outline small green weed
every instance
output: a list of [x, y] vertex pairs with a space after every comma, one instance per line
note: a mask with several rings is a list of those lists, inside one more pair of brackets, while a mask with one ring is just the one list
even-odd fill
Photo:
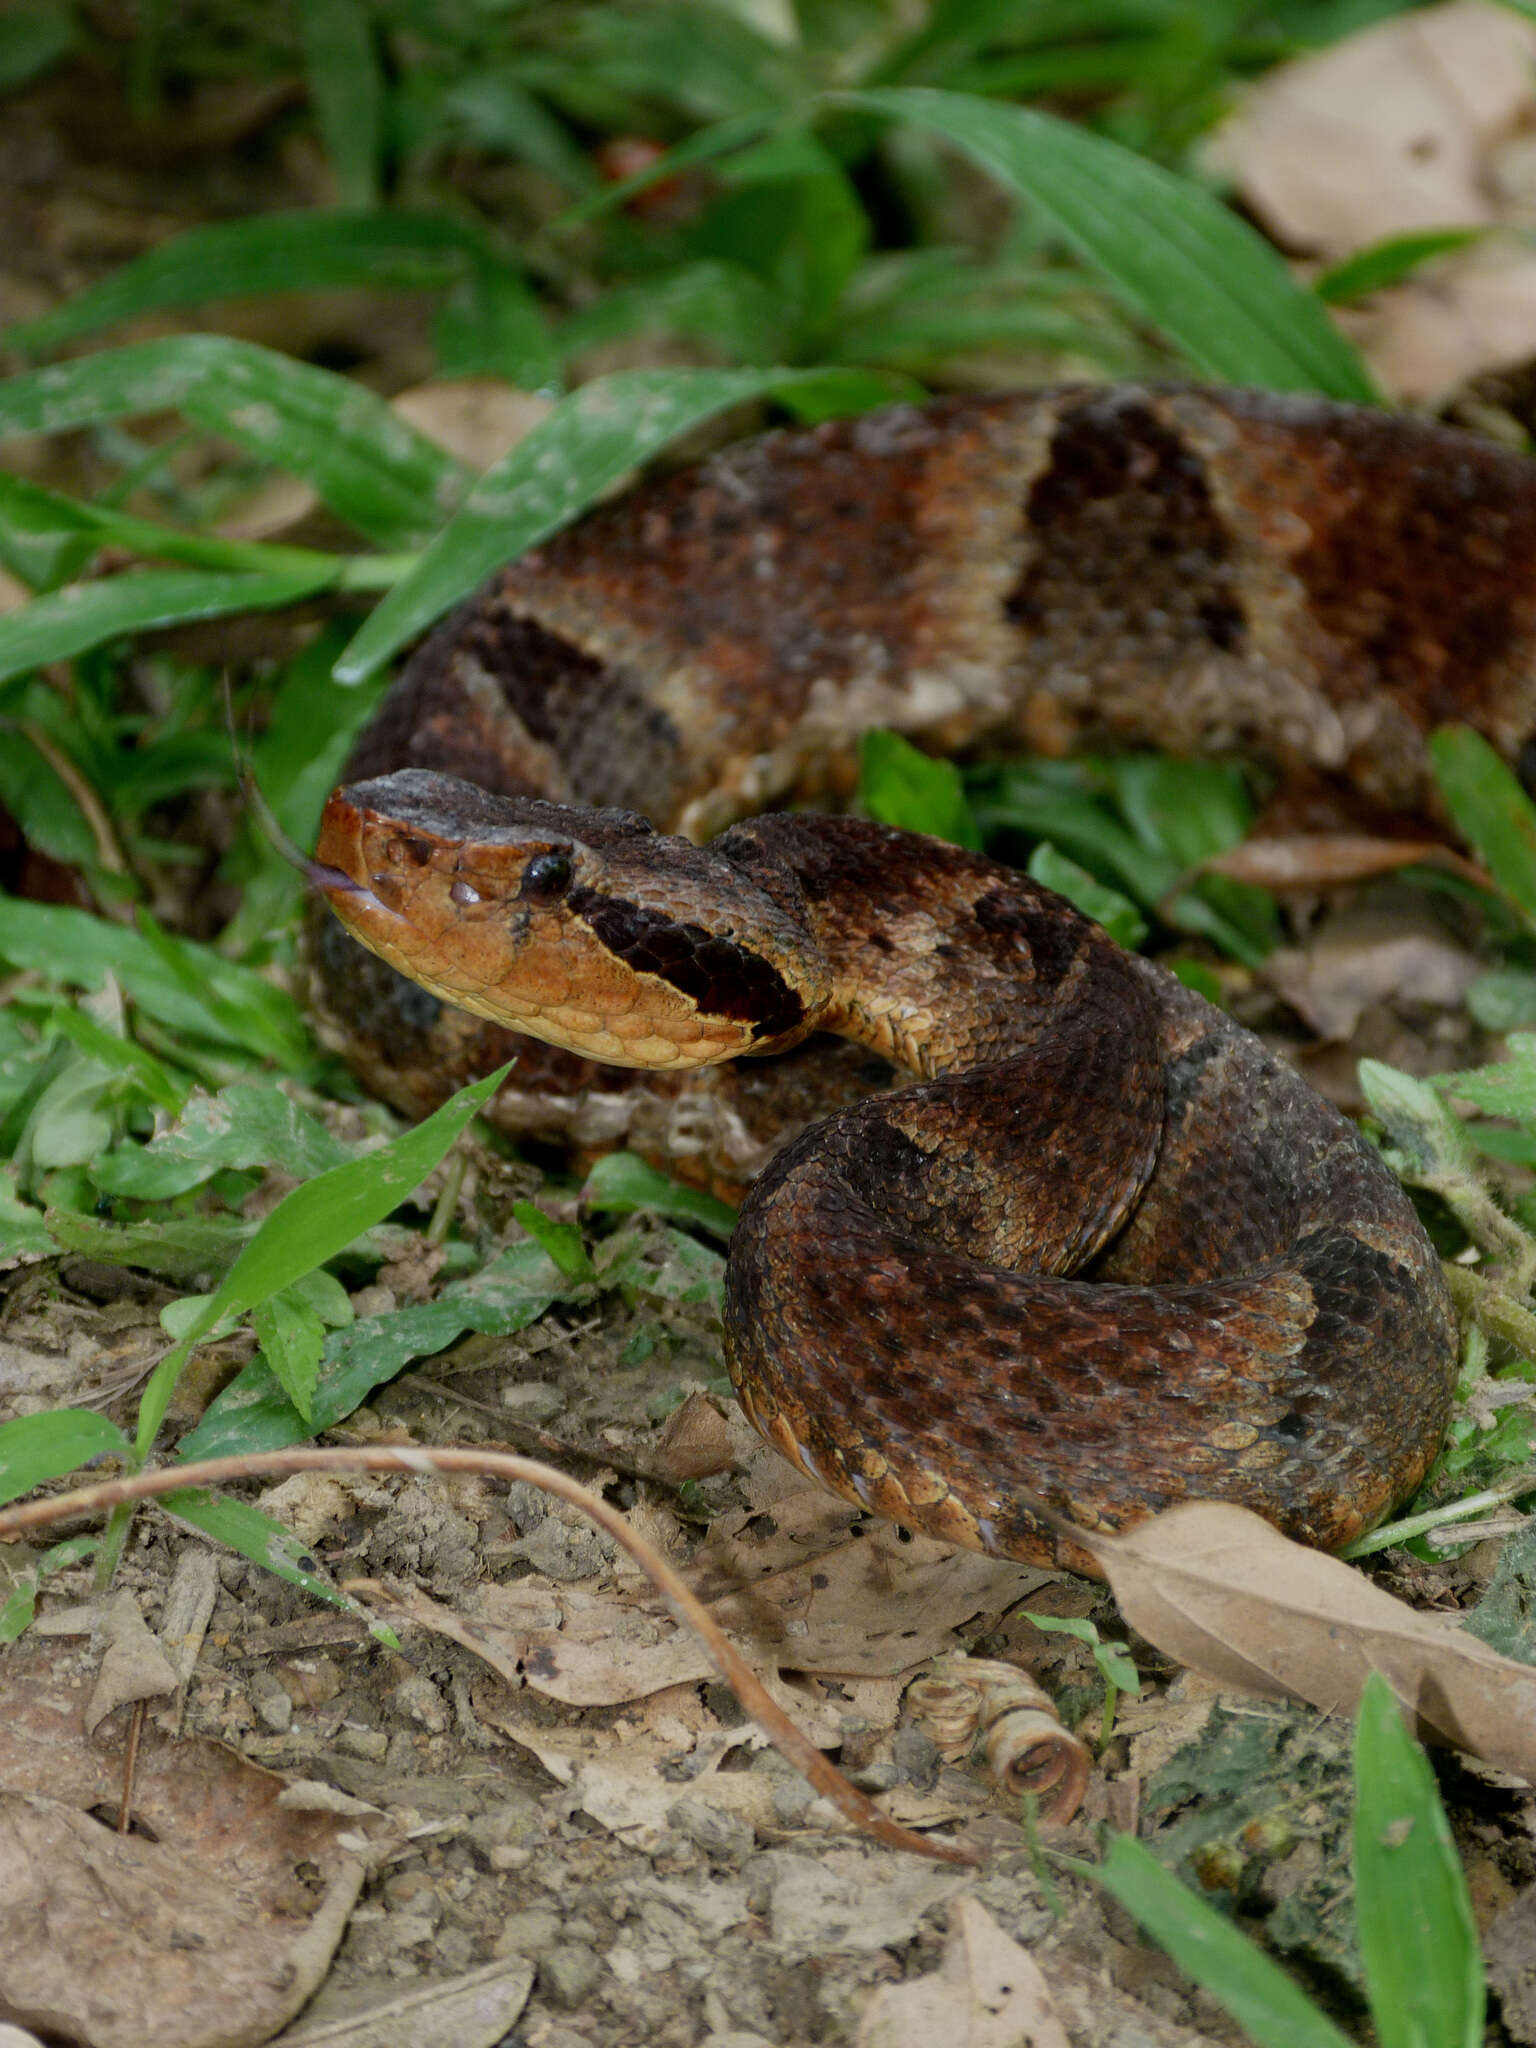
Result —
[[[1356, 1725], [1354, 1768], [1356, 1798], [1353, 1850], [1357, 1934], [1378, 2048], [1481, 2048], [1484, 2023], [1484, 1979], [1469, 1895], [1427, 1758], [1405, 1729], [1387, 1682], [1373, 1672], [1365, 1685]], [[1307, 1998], [1298, 1985], [1214, 1907], [1183, 1886], [1132, 1837], [1113, 1836], [1100, 1866], [1063, 1858], [1068, 1868], [1104, 1886], [1178, 1963], [1238, 2021], [1259, 2048], [1348, 2048], [1349, 2038]]]

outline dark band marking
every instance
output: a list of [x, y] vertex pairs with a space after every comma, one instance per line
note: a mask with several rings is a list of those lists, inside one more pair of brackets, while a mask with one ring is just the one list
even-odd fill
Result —
[[777, 1037], [804, 1022], [805, 1004], [775, 967], [749, 948], [631, 901], [579, 887], [571, 891], [568, 904], [611, 952], [636, 971], [663, 979], [708, 1014], [750, 1024], [754, 1041]]
[[1063, 417], [1052, 440], [1050, 462], [1032, 489], [1025, 512], [1033, 543], [1030, 561], [1007, 605], [1007, 616], [1048, 647], [1062, 634], [1075, 644], [1081, 668], [1082, 590], [1095, 588], [1105, 593], [1096, 631], [1104, 636], [1106, 657], [1116, 659], [1128, 638], [1140, 638], [1155, 653], [1170, 644], [1203, 640], [1223, 652], [1241, 653], [1247, 629], [1239, 571], [1225, 518], [1214, 502], [1202, 461], [1147, 406], [1111, 392], [1074, 407]]
[[[987, 892], [975, 902], [973, 913], [982, 930], [1008, 941], [1027, 956], [1037, 984], [1046, 992], [1062, 983], [1080, 955], [1085, 926], [1059, 903], [1035, 902], [1002, 886]], [[1016, 968], [1019, 963], [1012, 959], [1006, 964]]]
[[1231, 1049], [1232, 1039], [1229, 1032], [1218, 1029], [1209, 1032], [1167, 1062], [1164, 1072], [1165, 1115], [1171, 1128], [1178, 1126], [1205, 1086], [1205, 1076], [1212, 1063]]

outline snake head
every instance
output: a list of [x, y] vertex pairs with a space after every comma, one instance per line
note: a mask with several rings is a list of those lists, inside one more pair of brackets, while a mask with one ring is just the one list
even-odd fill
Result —
[[631, 811], [574, 809], [533, 799], [501, 798], [446, 774], [409, 770], [335, 790], [325, 807], [311, 877], [351, 935], [444, 1001], [605, 1063], [653, 1069], [687, 1068], [784, 1048], [808, 1034], [825, 996], [819, 956], [794, 918], [728, 865], [686, 841], [663, 836]]

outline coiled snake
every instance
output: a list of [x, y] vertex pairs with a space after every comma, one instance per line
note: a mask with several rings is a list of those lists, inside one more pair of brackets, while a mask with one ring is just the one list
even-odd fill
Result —
[[[1315, 799], [1332, 776], [1380, 803], [1423, 801], [1422, 729], [1443, 715], [1471, 715], [1512, 755], [1536, 723], [1528, 648], [1536, 511], [1527, 465], [1456, 434], [1308, 401], [1143, 389], [945, 401], [759, 442], [638, 492], [502, 574], [429, 642], [396, 685], [328, 807], [316, 858], [339, 920], [417, 988], [322, 935], [318, 963], [328, 1006], [364, 1077], [415, 1110], [496, 1055], [508, 1026], [551, 1042], [539, 1094], [518, 1071], [505, 1118], [582, 1145], [657, 1135], [715, 1177], [759, 1171], [733, 1241], [727, 1288], [727, 1355], [744, 1408], [768, 1440], [846, 1498], [940, 1537], [1027, 1560], [1060, 1554], [1026, 1503], [1035, 1497], [1087, 1527], [1116, 1527], [1185, 1497], [1242, 1501], [1303, 1542], [1337, 1548], [1387, 1512], [1423, 1479], [1446, 1422], [1455, 1370], [1454, 1325], [1437, 1261], [1401, 1190], [1360, 1135], [1254, 1037], [1023, 875], [971, 853], [850, 817], [775, 815], [734, 824], [707, 847], [656, 833], [638, 809], [697, 833], [783, 790], [838, 790], [858, 729], [878, 718], [950, 743], [1101, 731], [1195, 745], [1245, 738]], [[640, 1111], [619, 1110], [618, 1064], [663, 1077]], [[778, 1125], [843, 1104], [773, 1150]], [[853, 1046], [825, 1070], [820, 1032]], [[887, 1061], [920, 1078], [889, 1093]]]

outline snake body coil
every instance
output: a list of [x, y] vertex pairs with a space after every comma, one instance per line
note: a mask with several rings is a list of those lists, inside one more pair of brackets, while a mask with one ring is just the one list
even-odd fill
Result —
[[[499, 577], [410, 664], [329, 805], [319, 853], [341, 921], [416, 987], [322, 938], [320, 972], [361, 1072], [418, 1110], [525, 1031], [551, 1042], [541, 1092], [515, 1075], [506, 1121], [588, 1145], [646, 1138], [728, 1177], [762, 1166], [731, 1248], [727, 1343], [742, 1404], [769, 1440], [848, 1498], [942, 1537], [1024, 1559], [1057, 1554], [1025, 1498], [1109, 1528], [1186, 1497], [1239, 1500], [1314, 1545], [1342, 1545], [1417, 1486], [1443, 1433], [1455, 1373], [1454, 1327], [1436, 1260], [1400, 1189], [1355, 1131], [1249, 1034], [1019, 873], [955, 848], [850, 819], [774, 816], [735, 825], [707, 848], [657, 835], [635, 812], [567, 807], [621, 801], [699, 834], [767, 794], [841, 787], [858, 729], [877, 719], [955, 743], [1002, 732], [1057, 743], [1091, 730], [1206, 745], [1244, 736], [1311, 799], [1343, 777], [1380, 803], [1423, 801], [1422, 728], [1444, 715], [1469, 715], [1513, 756], [1536, 723], [1536, 498], [1527, 466], [1461, 437], [1336, 408], [1234, 394], [1134, 392], [946, 402], [752, 445], [604, 511]], [[1385, 547], [1392, 520], [1406, 561], [1349, 593]], [[620, 1064], [660, 1077], [650, 1096], [621, 1093]], [[824, 1032], [847, 1042], [827, 1077]], [[890, 1064], [919, 1078], [889, 1094]]]

